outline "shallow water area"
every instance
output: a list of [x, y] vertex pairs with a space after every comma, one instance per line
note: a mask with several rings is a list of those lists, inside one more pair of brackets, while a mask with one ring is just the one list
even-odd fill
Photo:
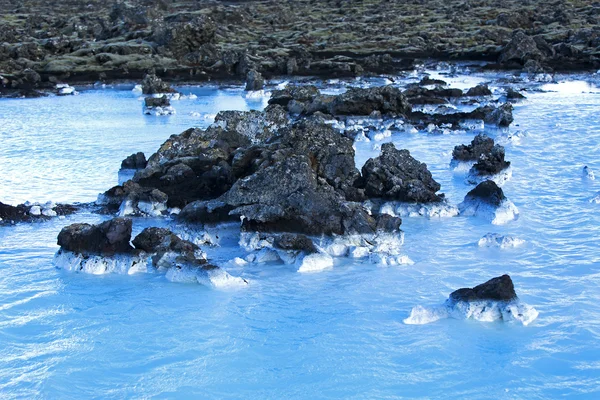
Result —
[[[487, 134], [503, 143], [514, 175], [502, 185], [506, 196], [519, 208], [519, 218], [498, 226], [478, 217], [403, 217], [403, 251], [415, 264], [384, 267], [365, 260], [334, 257], [332, 266], [318, 272], [298, 273], [298, 266], [275, 263], [238, 265], [229, 261], [246, 255], [229, 226], [215, 227], [220, 246], [200, 246], [216, 264], [249, 281], [247, 287], [216, 290], [197, 284], [174, 283], [159, 273], [93, 275], [60, 270], [51, 265], [60, 228], [74, 222], [96, 223], [108, 217], [85, 213], [47, 222], [0, 227], [0, 397], [17, 398], [270, 398], [397, 398], [401, 397], [534, 399], [559, 397], [596, 398], [600, 395], [600, 258], [599, 245], [600, 204], [589, 202], [600, 189], [600, 181], [582, 178], [583, 165], [600, 172], [600, 136], [598, 75], [555, 76], [560, 85], [510, 76], [512, 87], [525, 88], [527, 99], [515, 104], [515, 122], [507, 129], [484, 127]], [[267, 97], [244, 96], [242, 88], [182, 87], [181, 93], [195, 93], [199, 98], [174, 101], [175, 116], [143, 116], [141, 101], [131, 87], [79, 90], [81, 95], [23, 100], [0, 100], [1, 171], [0, 201], [14, 204], [25, 201], [93, 201], [99, 193], [117, 184], [120, 161], [133, 152], [144, 151], [148, 157], [170, 136], [193, 126], [207, 126], [219, 110], [263, 108]], [[510, 273], [521, 302], [535, 307], [540, 316], [529, 324], [445, 318], [421, 326], [402, 323], [416, 306], [440, 306], [456, 288], [475, 286], [503, 273]], [[356, 141], [358, 169], [388, 140], [427, 164], [451, 205], [458, 205], [473, 186], [449, 166], [454, 145], [470, 143], [477, 131], [468, 130], [444, 134], [395, 130], [381, 140]], [[507, 76], [489, 73], [453, 76], [452, 80], [467, 88], [486, 81], [496, 96], [501, 95]], [[490, 232], [524, 241], [519, 247], [479, 247], [479, 240]], [[176, 226], [170, 219], [135, 218], [134, 234], [147, 226]], [[393, 80], [399, 87], [421, 79], [418, 75]], [[324, 83], [328, 90], [344, 90], [345, 82]], [[359, 85], [384, 84], [381, 80], [359, 80]]]

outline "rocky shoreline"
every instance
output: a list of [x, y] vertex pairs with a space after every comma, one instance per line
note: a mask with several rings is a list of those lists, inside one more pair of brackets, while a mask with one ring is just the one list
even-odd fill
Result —
[[260, 82], [259, 74], [267, 78], [275, 76], [351, 77], [365, 75], [394, 74], [413, 69], [424, 60], [453, 61], [462, 60], [483, 61], [492, 69], [517, 69], [532, 73], [598, 69], [600, 49], [599, 6], [558, 0], [551, 7], [513, 0], [498, 3], [490, 0], [460, 3], [407, 1], [401, 2], [296, 1], [292, 3], [265, 1], [226, 2], [211, 0], [199, 2], [181, 1], [170, 3], [159, 0], [140, 0], [110, 3], [93, 0], [87, 3], [50, 5], [37, 1], [19, 2], [5, 0], [0, 3], [4, 11], [0, 21], [0, 90], [4, 96], [38, 96], [38, 89], [51, 88], [57, 83], [129, 81], [141, 79], [150, 71], [172, 82], [197, 82], [228, 79], [243, 81], [252, 73], [252, 82]]

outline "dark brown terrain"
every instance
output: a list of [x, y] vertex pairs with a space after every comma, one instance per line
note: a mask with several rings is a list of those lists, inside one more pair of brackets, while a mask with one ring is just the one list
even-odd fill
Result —
[[244, 79], [248, 71], [255, 69], [267, 77], [277, 75], [350, 76], [366, 74], [392, 73], [413, 67], [415, 59], [460, 60], [487, 60], [492, 68], [523, 68], [529, 72], [597, 69], [600, 65], [600, 2], [577, 0], [539, 1], [517, 0], [472, 0], [458, 1], [418, 0], [396, 1], [375, 0], [355, 1], [338, 0], [330, 1], [228, 1], [206, 0], [188, 1], [138, 0], [122, 2], [91, 0], [79, 1], [0, 0], [0, 73], [4, 89], [28, 89], [61, 81], [73, 82], [124, 79], [141, 79], [149, 69], [170, 80], [191, 81], [231, 78]]

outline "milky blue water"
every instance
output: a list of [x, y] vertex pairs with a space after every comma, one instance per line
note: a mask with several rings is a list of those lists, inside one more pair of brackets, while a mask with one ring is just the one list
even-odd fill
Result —
[[[584, 164], [600, 173], [600, 100], [595, 76], [579, 76], [580, 83], [531, 87], [527, 100], [515, 107], [515, 122], [508, 131], [486, 130], [503, 143], [513, 167], [513, 178], [503, 186], [505, 193], [520, 209], [520, 219], [498, 227], [476, 218], [404, 218], [405, 252], [416, 264], [385, 268], [365, 262], [337, 259], [333, 270], [301, 275], [294, 266], [274, 264], [231, 267], [225, 261], [244, 254], [224, 229], [221, 247], [204, 249], [219, 264], [250, 281], [248, 288], [218, 291], [198, 285], [175, 283], [158, 274], [90, 275], [57, 270], [52, 264], [57, 234], [63, 226], [75, 222], [100, 222], [104, 217], [85, 213], [45, 223], [0, 227], [0, 398], [242, 398], [246, 399], [421, 398], [466, 398], [535, 399], [560, 397], [593, 399], [600, 397], [600, 205], [588, 202], [600, 188], [600, 175], [593, 181], [581, 178]], [[115, 184], [121, 159], [137, 150], [151, 153], [169, 136], [193, 125], [206, 126], [218, 110], [262, 108], [263, 99], [246, 99], [239, 88], [183, 88], [199, 97], [174, 103], [178, 115], [170, 117], [143, 117], [139, 97], [127, 89], [84, 90], [72, 97], [0, 101], [0, 201], [16, 204], [23, 201], [88, 201]], [[426, 325], [405, 325], [402, 321], [416, 305], [439, 305], [456, 288], [475, 285], [503, 273], [511, 274], [521, 301], [534, 306], [541, 315], [529, 326], [511, 323], [445, 319]], [[453, 145], [471, 142], [474, 132], [438, 136], [422, 132], [395, 134], [389, 139], [427, 164], [453, 205], [459, 202], [470, 187], [448, 167]], [[525, 246], [503, 250], [477, 247], [477, 241], [488, 232], [513, 235], [526, 241]], [[377, 153], [375, 142], [356, 144], [358, 165]], [[480, 75], [455, 80], [467, 86], [482, 80], [497, 81], [498, 75]], [[135, 232], [146, 226], [172, 224], [165, 220], [135, 219]], [[520, 141], [506, 139], [518, 133]]]

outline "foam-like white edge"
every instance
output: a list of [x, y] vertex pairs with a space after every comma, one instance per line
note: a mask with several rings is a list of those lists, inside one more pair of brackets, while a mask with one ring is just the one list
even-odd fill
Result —
[[495, 233], [489, 233], [484, 236], [478, 241], [478, 247], [494, 247], [502, 249], [518, 247], [525, 243], [525, 241], [516, 237], [508, 235], [502, 235]]
[[477, 200], [470, 200], [464, 201], [458, 205], [459, 214], [463, 216], [474, 216], [483, 218], [495, 225], [502, 225], [518, 218], [519, 212], [516, 206], [509, 200], [506, 199], [497, 208], [487, 203]]
[[459, 213], [459, 211], [457, 207], [444, 201], [439, 203], [428, 203], [422, 204], [418, 203], [388, 202], [384, 203], [380, 208], [379, 213], [387, 214], [393, 216], [398, 216], [403, 218], [410, 217], [442, 218], [456, 217]]
[[158, 202], [140, 201], [136, 202], [126, 199], [122, 203], [119, 209], [118, 214], [119, 217], [130, 216], [142, 216], [157, 217], [163, 215], [163, 212], [167, 211], [166, 202]]
[[305, 273], [319, 272], [324, 270], [333, 268], [333, 258], [329, 254], [323, 253], [315, 253], [306, 256], [300, 261], [298, 271], [296, 272]]
[[83, 272], [88, 274], [99, 275], [109, 274], [113, 273], [118, 274], [132, 274], [142, 272], [148, 272], [148, 268], [150, 263], [148, 257], [140, 255], [140, 256], [123, 255], [119, 254], [113, 256], [85, 255], [75, 253], [59, 249], [55, 255], [53, 261], [54, 265], [58, 268], [74, 272]]
[[461, 175], [469, 173], [472, 167], [475, 163], [475, 161], [461, 161], [454, 159], [452, 159], [450, 163], [450, 169], [456, 174], [461, 174]]
[[448, 300], [443, 305], [433, 306], [417, 306], [412, 309], [409, 317], [403, 320], [404, 324], [418, 325], [430, 323], [445, 318], [451, 318], [464, 320], [469, 319], [485, 322], [503, 321], [506, 322], [517, 322], [527, 326], [539, 316], [538, 311], [533, 307], [515, 300], [509, 302], [497, 301], [482, 301], [464, 302], [462, 301], [456, 302]]
[[249, 284], [245, 279], [233, 276], [223, 269], [219, 267], [207, 270], [195, 265], [183, 265], [175, 260], [178, 254], [172, 253], [167, 253], [153, 266], [150, 255], [143, 253], [136, 255], [119, 254], [111, 256], [83, 255], [59, 249], [54, 257], [53, 263], [58, 268], [74, 272], [81, 272], [95, 275], [149, 273], [156, 271], [163, 271], [167, 280], [174, 282], [199, 283], [209, 287], [220, 288], [240, 287]]
[[465, 181], [468, 184], [472, 184], [476, 185], [482, 182], [487, 180], [491, 180], [495, 182], [498, 186], [502, 186], [506, 182], [512, 178], [512, 167], [508, 167], [497, 174], [491, 175], [479, 175], [472, 167]]

